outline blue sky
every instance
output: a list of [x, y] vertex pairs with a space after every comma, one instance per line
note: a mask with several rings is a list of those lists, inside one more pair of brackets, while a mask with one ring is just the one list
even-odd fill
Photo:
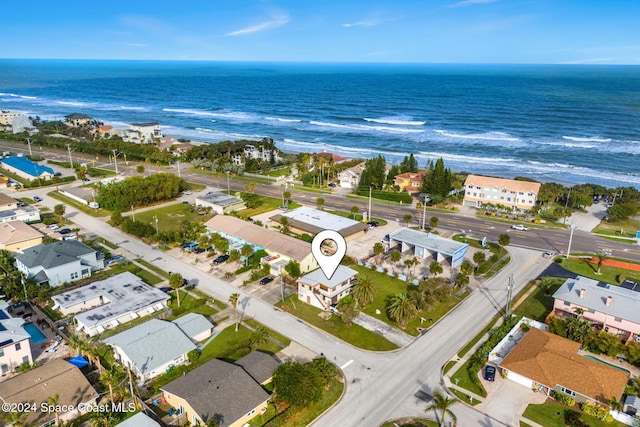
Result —
[[282, 0], [151, 0], [67, 1], [32, 0], [25, 3], [12, 1], [2, 5], [2, 26], [3, 40], [0, 57], [11, 58], [139, 59], [250, 61], [357, 62], [480, 63], [545, 63], [640, 64], [640, 33], [637, 20], [640, 15], [640, 0]]

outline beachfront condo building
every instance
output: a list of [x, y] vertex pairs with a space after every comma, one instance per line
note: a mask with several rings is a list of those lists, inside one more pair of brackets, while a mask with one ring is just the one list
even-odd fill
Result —
[[528, 210], [533, 208], [536, 203], [541, 184], [536, 182], [523, 181], [474, 175], [469, 175], [464, 184], [464, 196], [463, 205], [473, 207], [480, 208], [485, 204], [502, 205], [510, 208], [514, 210]]

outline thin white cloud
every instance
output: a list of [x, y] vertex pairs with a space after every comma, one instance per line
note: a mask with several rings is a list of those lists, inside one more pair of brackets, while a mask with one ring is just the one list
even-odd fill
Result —
[[615, 58], [609, 57], [604, 57], [602, 58], [594, 58], [575, 60], [558, 62], [558, 64], [589, 64], [596, 63], [611, 62], [615, 60]]
[[143, 43], [129, 42], [130, 43], [125, 43], [126, 46], [135, 47], [147, 47], [148, 45]]
[[258, 24], [250, 26], [234, 31], [227, 33], [226, 36], [240, 36], [252, 34], [263, 31], [280, 27], [288, 23], [291, 20], [287, 14], [281, 14], [267, 21], [262, 22]]
[[459, 7], [463, 7], [475, 5], [480, 4], [487, 4], [495, 2], [499, 0], [464, 0], [451, 5], [450, 7], [454, 8]]
[[396, 20], [397, 18], [382, 17], [373, 15], [375, 16], [370, 16], [360, 20], [350, 23], [345, 23], [341, 26], [347, 28], [360, 26], [363, 27], [372, 27], [377, 26], [383, 23]]

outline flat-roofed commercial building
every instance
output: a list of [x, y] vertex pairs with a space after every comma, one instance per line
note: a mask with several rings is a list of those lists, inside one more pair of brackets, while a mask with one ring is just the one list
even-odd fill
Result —
[[364, 223], [327, 212], [309, 207], [299, 207], [299, 208], [273, 216], [269, 219], [280, 224], [283, 217], [287, 218], [289, 227], [294, 233], [314, 235], [325, 230], [331, 230], [339, 232], [345, 239], [350, 240], [364, 235], [369, 226]]

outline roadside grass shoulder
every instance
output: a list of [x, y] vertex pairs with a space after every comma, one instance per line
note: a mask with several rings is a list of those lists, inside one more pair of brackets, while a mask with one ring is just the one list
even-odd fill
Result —
[[597, 264], [591, 262], [587, 259], [581, 258], [570, 258], [568, 259], [562, 258], [560, 264], [564, 268], [579, 275], [612, 284], [620, 284], [619, 278], [623, 276], [627, 279], [640, 282], [640, 272], [636, 271], [627, 270], [620, 268], [603, 265], [601, 267], [601, 275], [596, 274], [597, 270]]
[[486, 397], [487, 393], [483, 386], [482, 386], [479, 381], [480, 380], [476, 381], [471, 377], [470, 364], [467, 360], [451, 377], [451, 381], [458, 386], [467, 390], [479, 396]]
[[553, 295], [558, 288], [564, 283], [565, 279], [559, 278], [543, 278], [543, 282], [535, 286], [531, 294], [516, 307], [514, 311], [516, 315], [529, 318], [538, 321], [543, 322], [546, 318], [553, 308], [554, 300]]
[[110, 212], [101, 208], [97, 209], [93, 209], [66, 196], [65, 196], [58, 191], [50, 191], [47, 195], [53, 198], [71, 206], [79, 210], [88, 215], [95, 217], [104, 217], [110, 215]]
[[[541, 404], [529, 404], [523, 413], [523, 417], [547, 427], [565, 427], [564, 413], [571, 409], [566, 406], [552, 401], [547, 401], [547, 403]], [[590, 427], [625, 427], [626, 425], [615, 420], [611, 423], [607, 423], [601, 420], [583, 413], [580, 419]]]

